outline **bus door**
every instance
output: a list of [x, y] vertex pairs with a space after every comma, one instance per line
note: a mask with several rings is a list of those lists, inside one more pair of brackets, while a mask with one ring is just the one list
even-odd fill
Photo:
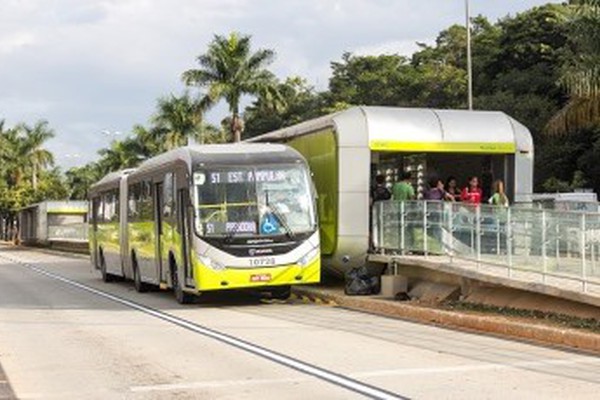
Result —
[[189, 214], [189, 192], [188, 188], [178, 189], [177, 203], [178, 227], [178, 231], [181, 237], [181, 252], [182, 268], [184, 272], [184, 276], [187, 278], [192, 278], [191, 269], [189, 266], [190, 237], [191, 237]]
[[90, 244], [90, 248], [92, 253], [93, 264], [96, 269], [100, 268], [99, 267], [98, 253], [97, 236], [97, 224], [102, 204], [100, 201], [100, 197], [94, 197], [90, 204], [90, 218], [88, 219], [89, 223], [89, 228], [91, 231], [91, 235], [89, 235]]
[[155, 259], [156, 273], [156, 280], [159, 285], [162, 280], [162, 273], [163, 259], [163, 234], [164, 230], [163, 221], [163, 207], [164, 203], [163, 192], [163, 183], [159, 182], [155, 184], [154, 196], [155, 200], [155, 209], [154, 209], [156, 225], [155, 231], [156, 239], [156, 255]]
[[163, 182], [156, 187], [157, 205], [157, 233], [159, 246], [157, 253], [157, 257], [160, 261], [159, 282], [167, 282], [170, 271], [170, 260], [169, 258], [170, 252], [175, 252], [178, 247], [175, 230], [176, 221], [175, 212], [174, 179], [174, 175], [171, 171], [165, 174]]

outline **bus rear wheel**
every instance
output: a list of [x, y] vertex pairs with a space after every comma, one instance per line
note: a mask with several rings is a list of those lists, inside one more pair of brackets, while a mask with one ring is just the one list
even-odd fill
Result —
[[178, 270], [176, 265], [172, 265], [171, 270], [172, 283], [173, 287], [174, 294], [176, 299], [179, 304], [190, 304], [195, 300], [195, 296], [189, 293], [188, 293], [183, 290], [183, 285], [178, 276]]
[[134, 286], [136, 291], [140, 293], [142, 293], [147, 292], [149, 288], [148, 284], [142, 281], [141, 276], [137, 262], [135, 258], [135, 256], [132, 261], [134, 280]]
[[108, 273], [106, 264], [103, 252], [100, 252], [100, 267], [102, 279], [103, 282], [108, 283], [114, 281], [114, 277], [113, 275]]

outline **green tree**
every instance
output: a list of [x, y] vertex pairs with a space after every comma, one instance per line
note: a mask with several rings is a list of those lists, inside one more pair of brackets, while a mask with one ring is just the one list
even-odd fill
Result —
[[[463, 107], [467, 104], [465, 99], [458, 96], [466, 96], [466, 57], [467, 35], [466, 28], [461, 25], [454, 25], [443, 31], [437, 36], [434, 46], [430, 46], [419, 42], [420, 50], [413, 55], [411, 62], [413, 66], [419, 66], [427, 71], [427, 67], [437, 67], [442, 79], [445, 75], [451, 78], [454, 74], [456, 79], [448, 81], [446, 85], [439, 87], [449, 86], [446, 91], [458, 91], [451, 96], [453, 105]], [[498, 25], [491, 24], [485, 17], [480, 15], [471, 19], [472, 39], [472, 64], [474, 83], [474, 93], [481, 93], [489, 84], [489, 79], [486, 74], [485, 68], [495, 60], [500, 50], [499, 42], [501, 37], [501, 30]], [[440, 80], [430, 74], [426, 79]], [[450, 106], [446, 104], [443, 108]]]
[[161, 140], [162, 129], [154, 126], [149, 127], [139, 124], [133, 126], [131, 133], [137, 145], [137, 150], [140, 160], [152, 157], [162, 152], [164, 149], [165, 144]]
[[0, 163], [3, 169], [5, 180], [9, 186], [15, 185], [19, 185], [24, 177], [28, 166], [27, 161], [27, 144], [21, 130], [16, 128], [2, 129], [2, 148], [1, 152], [2, 158]]
[[329, 81], [330, 103], [340, 102], [357, 105], [371, 105], [408, 106], [417, 94], [416, 88], [417, 78], [417, 73], [411, 65], [409, 59], [401, 55], [356, 56], [349, 53], [343, 53], [341, 61], [331, 62], [332, 76]]
[[59, 168], [54, 168], [47, 170], [43, 170], [40, 172], [40, 176], [38, 188], [32, 193], [32, 202], [39, 202], [47, 200], [65, 200], [69, 198], [69, 190], [64, 175]]
[[21, 123], [11, 128], [6, 127], [4, 121], [0, 121], [0, 216], [9, 227], [15, 223], [16, 210], [33, 203], [48, 199], [61, 199], [66, 197], [66, 188], [60, 171], [56, 168], [48, 170], [53, 162], [53, 155], [43, 147], [45, 142], [53, 136], [53, 132], [45, 121], [39, 121], [32, 125]]
[[560, 83], [567, 91], [569, 100], [564, 106], [550, 121], [548, 125], [549, 132], [562, 134], [584, 128], [597, 126], [600, 122], [600, 0], [570, 0], [568, 23], [569, 52], [563, 67]]
[[166, 150], [170, 150], [188, 143], [191, 138], [199, 138], [202, 143], [201, 131], [202, 119], [202, 111], [200, 102], [193, 100], [187, 92], [178, 97], [171, 95], [167, 97], [159, 98], [157, 106], [157, 112], [153, 118], [157, 131], [161, 137], [161, 141], [165, 144]]
[[98, 152], [101, 157], [98, 163], [99, 168], [103, 175], [104, 174], [126, 168], [131, 168], [137, 166], [142, 159], [140, 152], [140, 147], [138, 141], [133, 138], [125, 138], [127, 139], [112, 142], [109, 148], [102, 149]]
[[33, 126], [26, 124], [22, 124], [16, 129], [22, 129], [24, 133], [23, 144], [23, 152], [31, 170], [32, 183], [32, 187], [35, 193], [38, 186], [38, 175], [47, 167], [53, 165], [54, 161], [53, 154], [42, 146], [49, 140], [54, 137], [54, 131], [48, 127], [48, 121], [37, 121]]
[[546, 190], [544, 184], [551, 176], [566, 182], [571, 181], [582, 148], [575, 137], [564, 140], [558, 140], [542, 134], [548, 121], [562, 106], [564, 99], [564, 92], [556, 83], [560, 75], [560, 70], [564, 57], [567, 34], [565, 16], [565, 5], [549, 4], [541, 7], [535, 7], [513, 16], [505, 17], [492, 27], [488, 27], [474, 37], [473, 47], [475, 108], [480, 109], [504, 111], [524, 124], [531, 130], [536, 148], [535, 167], [535, 190]]
[[101, 178], [101, 172], [97, 163], [89, 163], [81, 167], [73, 167], [65, 172], [66, 182], [69, 193], [69, 198], [73, 200], [86, 200], [88, 197], [88, 193], [89, 187]]
[[273, 102], [260, 96], [249, 106], [245, 108], [244, 112], [245, 126], [245, 136], [251, 137], [298, 123], [308, 119], [314, 118], [329, 113], [325, 110], [326, 100], [323, 94], [316, 93], [313, 87], [309, 86], [305, 79], [298, 76], [288, 77], [285, 81], [277, 83], [277, 90], [280, 94], [283, 100], [279, 106], [273, 104]]
[[187, 70], [183, 73], [182, 78], [186, 85], [195, 85], [203, 88], [207, 91], [201, 103], [206, 108], [211, 107], [223, 98], [228, 104], [231, 117], [230, 129], [235, 142], [240, 141], [243, 128], [243, 122], [240, 115], [240, 102], [243, 95], [262, 96], [276, 102], [281, 98], [276, 90], [275, 79], [272, 73], [265, 69], [272, 61], [275, 55], [274, 51], [269, 49], [260, 49], [255, 52], [251, 52], [251, 36], [232, 33], [228, 36], [215, 35], [213, 41], [209, 44], [207, 52], [197, 58], [200, 68]]

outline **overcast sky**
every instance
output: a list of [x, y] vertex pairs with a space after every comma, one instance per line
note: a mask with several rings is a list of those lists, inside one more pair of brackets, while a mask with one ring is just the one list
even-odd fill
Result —
[[[5, 119], [9, 126], [20, 121], [33, 122], [38, 119], [48, 119], [57, 136], [49, 144], [60, 166], [67, 167], [83, 164], [97, 157], [97, 150], [108, 145], [112, 138], [101, 133], [106, 130], [127, 133], [135, 123], [145, 123], [153, 112], [157, 97], [171, 93], [180, 93], [184, 88], [180, 81], [181, 72], [193, 67], [196, 56], [204, 52], [214, 33], [226, 34], [233, 30], [252, 35], [254, 46], [276, 49], [277, 58], [271, 69], [281, 78], [294, 74], [301, 75], [320, 90], [327, 87], [330, 61], [338, 60], [345, 51], [361, 54], [398, 53], [409, 55], [415, 50], [415, 42], [432, 42], [439, 31], [454, 23], [464, 23], [464, 0], [123, 0], [0, 0], [0, 119]], [[483, 14], [492, 20], [549, 2], [542, 0], [471, 0], [472, 15]], [[225, 116], [226, 108], [221, 106], [208, 113], [209, 121], [216, 122]]]

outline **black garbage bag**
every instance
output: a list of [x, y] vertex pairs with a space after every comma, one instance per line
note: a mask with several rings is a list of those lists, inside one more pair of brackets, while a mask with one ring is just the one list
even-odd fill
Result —
[[371, 275], [366, 267], [360, 267], [354, 268], [347, 272], [345, 279], [345, 289], [344, 291], [346, 295], [371, 295], [380, 293], [380, 276]]

